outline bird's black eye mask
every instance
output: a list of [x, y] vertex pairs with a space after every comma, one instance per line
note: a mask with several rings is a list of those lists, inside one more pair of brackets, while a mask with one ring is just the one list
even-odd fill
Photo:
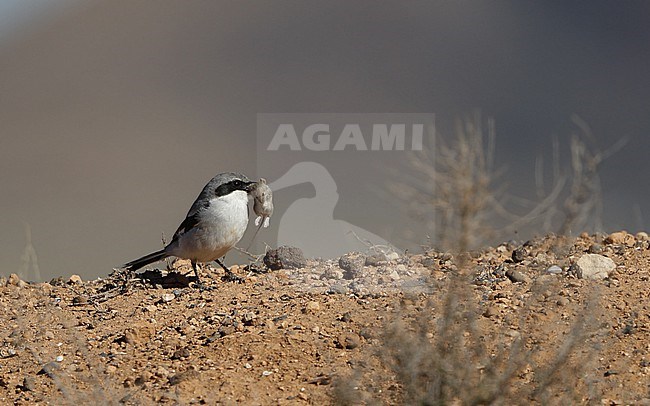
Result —
[[217, 187], [215, 190], [215, 195], [218, 197], [225, 196], [237, 190], [248, 191], [248, 187], [252, 182], [243, 181], [239, 179], [234, 179]]

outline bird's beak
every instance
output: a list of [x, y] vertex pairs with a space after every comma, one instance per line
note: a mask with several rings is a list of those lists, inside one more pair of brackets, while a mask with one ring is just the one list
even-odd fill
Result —
[[256, 189], [257, 183], [258, 182], [250, 181], [246, 183], [245, 189], [247, 192], [248, 193], [249, 193]]

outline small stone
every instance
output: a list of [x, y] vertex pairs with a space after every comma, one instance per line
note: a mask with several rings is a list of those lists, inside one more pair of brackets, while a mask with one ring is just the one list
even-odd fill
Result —
[[525, 248], [521, 247], [519, 247], [512, 252], [512, 258], [513, 262], [517, 263], [523, 261], [527, 254]]
[[497, 316], [499, 313], [499, 311], [497, 307], [495, 306], [491, 306], [487, 307], [483, 314], [483, 316], [489, 318]]
[[17, 286], [21, 280], [19, 276], [17, 274], [13, 273], [9, 275], [8, 284], [10, 285]]
[[602, 245], [601, 245], [597, 243], [593, 244], [588, 248], [588, 252], [592, 254], [598, 254], [602, 252]]
[[178, 384], [184, 381], [188, 381], [188, 380], [197, 378], [199, 376], [199, 372], [197, 370], [193, 369], [188, 369], [187, 371], [181, 372], [174, 375], [169, 378], [169, 384], [173, 386]]
[[366, 261], [366, 257], [362, 254], [357, 252], [351, 252], [340, 257], [339, 262], [339, 267], [345, 271], [344, 277], [347, 279], [353, 279], [359, 277], [361, 274]]
[[229, 326], [223, 326], [219, 328], [218, 333], [219, 337], [224, 337], [228, 335], [232, 334], [235, 332], [235, 328], [231, 325]]
[[423, 258], [421, 262], [422, 266], [431, 270], [435, 270], [438, 268], [437, 265], [438, 264], [435, 258], [430, 257], [426, 256], [428, 257]]
[[135, 345], [141, 344], [148, 341], [152, 338], [154, 331], [153, 327], [139, 326], [138, 327], [128, 328], [125, 331], [123, 336], [116, 341], [123, 342], [128, 344]]
[[616, 268], [614, 261], [607, 257], [596, 254], [584, 254], [576, 263], [576, 273], [579, 278], [584, 279], [594, 279], [594, 280], [607, 278], [612, 271]]
[[399, 273], [395, 270], [389, 274], [389, 278], [394, 281], [401, 279]]
[[108, 365], [106, 368], [106, 372], [110, 374], [114, 374], [117, 370], [117, 367], [114, 365]]
[[72, 299], [72, 303], [76, 305], [80, 305], [87, 304], [88, 302], [88, 297], [84, 295], [78, 295], [80, 296], [76, 296]]
[[624, 245], [630, 247], [634, 246], [635, 242], [635, 238], [633, 235], [629, 234], [625, 231], [618, 231], [620, 232], [615, 232], [606, 237], [604, 242], [607, 244]]
[[176, 296], [172, 293], [164, 293], [161, 298], [163, 302], [170, 302], [175, 299]]
[[262, 376], [266, 376], [264, 377], [272, 375], [273, 372], [272, 371], [268, 371], [266, 370], [262, 372]]
[[366, 266], [377, 266], [384, 262], [388, 261], [386, 254], [380, 251], [375, 251], [366, 256], [365, 263]]
[[571, 302], [565, 297], [561, 297], [557, 300], [556, 304], [559, 306], [563, 306], [562, 307], [566, 306]]
[[81, 284], [82, 282], [81, 276], [74, 274], [68, 278], [68, 284]]
[[328, 290], [327, 291], [328, 294], [347, 294], [348, 290], [349, 289], [345, 286], [340, 284], [335, 284], [331, 286], [330, 286]]
[[505, 275], [514, 283], [530, 282], [530, 278], [524, 274], [516, 270], [506, 270]]
[[319, 302], [313, 301], [309, 301], [311, 302], [308, 302], [303, 310], [303, 313], [316, 313], [320, 311], [320, 306]]
[[395, 261], [399, 259], [400, 257], [400, 255], [396, 252], [392, 251], [394, 252], [392, 252], [385, 254], [386, 256], [387, 261]]
[[177, 360], [186, 359], [190, 357], [190, 352], [187, 348], [183, 347], [176, 350], [172, 355], [171, 359], [173, 360]]
[[61, 369], [60, 364], [54, 361], [52, 361], [43, 365], [41, 369], [37, 373], [37, 375], [41, 375], [45, 374], [49, 376], [49, 377], [53, 377], [56, 372]]
[[650, 239], [649, 235], [645, 232], [638, 232], [637, 234], [636, 232], [635, 238], [640, 241], [647, 241]]
[[562, 273], [562, 269], [560, 266], [556, 265], [551, 265], [550, 267], [546, 269], [546, 272], [550, 274], [560, 274]]
[[26, 376], [23, 380], [22, 387], [21, 389], [25, 391], [34, 391], [36, 388], [36, 383], [34, 378], [30, 376]]
[[257, 314], [254, 312], [246, 312], [242, 317], [242, 322], [247, 326], [251, 326], [255, 324], [255, 320], [257, 319]]
[[327, 279], [331, 279], [338, 280], [343, 279], [344, 275], [344, 274], [340, 269], [336, 268], [328, 268], [323, 274], [323, 278]]
[[453, 258], [453, 254], [452, 254], [449, 252], [445, 252], [440, 255], [440, 259], [443, 261], [451, 261]]
[[55, 361], [60, 362], [61, 362], [65, 359], [64, 358], [62, 355], [58, 355], [55, 359]]
[[[143, 371], [134, 381], [135, 385], [140, 386], [144, 385], [147, 382], [151, 379], [153, 375], [149, 372], [147, 371]], [[159, 371], [163, 374], [158, 376], [162, 377], [166, 376], [167, 373], [165, 369], [164, 373], [161, 371]], [[158, 371], [157, 370], [156, 375], [158, 375]]]
[[169, 371], [163, 367], [161, 366], [160, 366], [156, 369], [155, 374], [156, 376], [160, 378], [167, 378], [169, 375]]
[[[52, 287], [53, 286], [46, 282], [39, 284], [39, 288], [42, 294], [46, 296], [50, 296], [52, 292]], [[0, 286], [2, 286], [2, 284], [0, 281]]]
[[282, 246], [278, 248], [267, 252], [263, 260], [265, 265], [271, 270], [288, 269], [297, 269], [307, 267], [307, 262], [301, 249], [296, 247]]
[[357, 348], [360, 344], [360, 339], [358, 335], [353, 333], [344, 333], [339, 336], [336, 344], [338, 348], [345, 349], [353, 349]]

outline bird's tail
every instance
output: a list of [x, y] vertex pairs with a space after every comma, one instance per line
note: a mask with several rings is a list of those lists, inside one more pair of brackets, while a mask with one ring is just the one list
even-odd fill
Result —
[[147, 265], [161, 260], [169, 256], [164, 250], [157, 251], [153, 253], [146, 255], [140, 258], [127, 263], [121, 266], [131, 272], [141, 268]]

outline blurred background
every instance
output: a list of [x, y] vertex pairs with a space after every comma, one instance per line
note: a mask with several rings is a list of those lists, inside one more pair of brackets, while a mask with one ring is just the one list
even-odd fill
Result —
[[[107, 275], [114, 267], [159, 248], [162, 234], [171, 236], [204, 184], [218, 172], [236, 170], [258, 178], [256, 148], [257, 113], [435, 113], [438, 132], [453, 135], [457, 119], [480, 110], [482, 119], [494, 118], [496, 167], [503, 168], [498, 181], [513, 195], [534, 199], [536, 163], [539, 155], [552, 156], [554, 138], [564, 160], [570, 158], [570, 134], [585, 131], [575, 121], [589, 125], [587, 140], [593, 151], [605, 151], [620, 140], [627, 140], [598, 167], [602, 196], [602, 228], [638, 231], [647, 227], [649, 189], [647, 157], [650, 147], [650, 3], [645, 1], [537, 2], [499, 1], [346, 2], [280, 1], [269, 2], [86, 0], [0, 0], [0, 274], [22, 272], [30, 280], [78, 274], [87, 279]], [[430, 234], [391, 187], [377, 194], [395, 174], [380, 172], [360, 188], [353, 175], [355, 167], [341, 167], [336, 175], [340, 198], [334, 215], [392, 241], [400, 248], [415, 250]], [[276, 217], [293, 197], [314, 192], [298, 186], [277, 197]], [[382, 165], [409, 177], [401, 155], [382, 157]], [[532, 228], [510, 238], [523, 239], [540, 231]], [[257, 237], [273, 245], [272, 230]], [[36, 258], [40, 275], [33, 273]]]

